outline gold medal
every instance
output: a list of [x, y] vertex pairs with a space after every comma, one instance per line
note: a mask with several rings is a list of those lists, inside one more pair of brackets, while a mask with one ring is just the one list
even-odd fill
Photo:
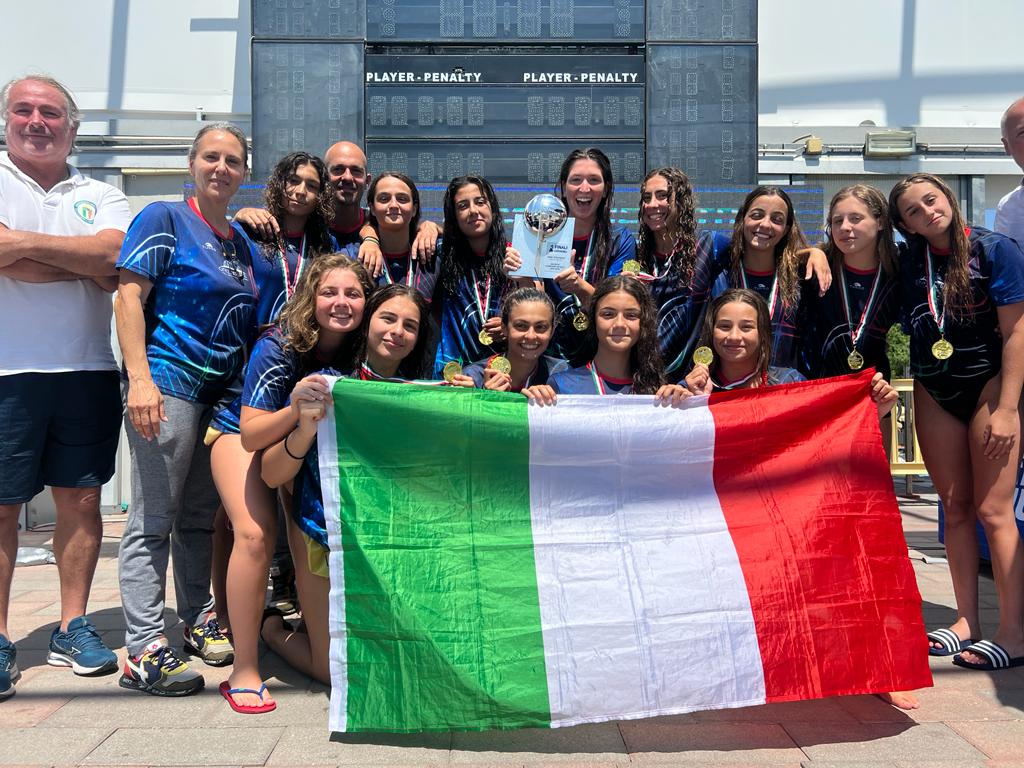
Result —
[[511, 371], [511, 365], [509, 360], [503, 356], [499, 355], [496, 356], [489, 362], [488, 367], [500, 373], [509, 375]]
[[481, 329], [478, 335], [478, 340], [481, 344], [485, 346], [489, 346], [494, 343], [494, 339], [485, 329]]
[[637, 275], [642, 271], [642, 264], [636, 260], [631, 259], [624, 262], [622, 269], [622, 274]]
[[847, 363], [850, 369], [855, 371], [859, 370], [863, 367], [865, 362], [863, 356], [855, 349], [847, 356]]
[[931, 350], [933, 356], [939, 360], [945, 360], [950, 358], [954, 352], [954, 348], [952, 344], [943, 337], [942, 337], [932, 345]]
[[451, 383], [455, 377], [462, 373], [462, 368], [458, 361], [449, 361], [444, 367], [442, 372], [444, 381]]
[[714, 358], [713, 353], [711, 348], [707, 346], [701, 346], [696, 348], [693, 354], [693, 363], [703, 365], [710, 366]]
[[584, 332], [589, 326], [589, 320], [584, 312], [580, 311], [575, 314], [572, 321], [573, 326], [577, 331]]

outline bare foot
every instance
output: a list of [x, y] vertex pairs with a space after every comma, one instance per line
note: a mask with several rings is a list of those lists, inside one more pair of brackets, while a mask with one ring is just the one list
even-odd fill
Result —
[[910, 710], [917, 709], [921, 706], [916, 696], [908, 692], [891, 692], [889, 693], [882, 693], [876, 694], [879, 698], [897, 708], [904, 710]]

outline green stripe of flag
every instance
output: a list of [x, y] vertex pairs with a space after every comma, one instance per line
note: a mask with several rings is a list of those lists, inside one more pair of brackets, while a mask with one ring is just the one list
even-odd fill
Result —
[[[339, 379], [334, 388], [341, 495], [347, 637], [347, 721], [349, 730], [408, 731], [448, 729], [444, 724], [463, 729], [549, 725], [550, 718], [531, 524], [529, 480], [529, 427], [525, 398], [500, 393]], [[424, 411], [434, 412], [429, 423], [421, 418]]]

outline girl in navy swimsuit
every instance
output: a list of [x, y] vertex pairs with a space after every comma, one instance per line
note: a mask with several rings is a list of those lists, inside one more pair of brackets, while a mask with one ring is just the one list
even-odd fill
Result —
[[[1012, 503], [1020, 454], [1019, 404], [1024, 376], [1024, 255], [1015, 241], [981, 228], [966, 229], [954, 194], [942, 180], [929, 174], [915, 174], [896, 184], [889, 197], [892, 222], [907, 237], [909, 248], [901, 259], [901, 282], [909, 327], [917, 429], [925, 464], [944, 506], [945, 544], [959, 614], [951, 626], [929, 633], [931, 655], [954, 655], [954, 665], [990, 671], [1024, 664], [1024, 551], [1016, 525]], [[992, 640], [972, 641], [983, 636], [979, 615], [976, 519], [981, 521], [988, 541], [1000, 610], [999, 624]]]

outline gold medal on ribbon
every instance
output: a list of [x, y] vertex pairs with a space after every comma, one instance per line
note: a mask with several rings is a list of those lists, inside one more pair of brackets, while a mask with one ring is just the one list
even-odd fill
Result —
[[692, 359], [695, 364], [710, 366], [714, 358], [713, 353], [711, 348], [707, 346], [700, 346], [695, 349]]
[[462, 368], [458, 361], [449, 361], [444, 367], [442, 372], [444, 381], [451, 383], [454, 379], [454, 378], [462, 373]]
[[862, 355], [855, 349], [847, 356], [847, 363], [849, 368], [855, 371], [863, 368], [865, 361]]
[[485, 346], [489, 346], [493, 344], [494, 340], [492, 336], [485, 329], [481, 329], [478, 335], [478, 340], [481, 344]]
[[498, 355], [491, 360], [488, 365], [489, 368], [503, 374], [509, 375], [511, 372], [511, 365], [509, 360], [503, 356]]
[[954, 352], [954, 347], [949, 341], [942, 337], [932, 345], [931, 350], [933, 357], [939, 360], [945, 360], [950, 358]]
[[637, 275], [642, 271], [642, 264], [636, 260], [631, 259], [624, 262], [622, 269], [622, 274]]
[[574, 316], [572, 322], [573, 327], [578, 331], [583, 332], [589, 327], [589, 321], [585, 313], [579, 310]]

